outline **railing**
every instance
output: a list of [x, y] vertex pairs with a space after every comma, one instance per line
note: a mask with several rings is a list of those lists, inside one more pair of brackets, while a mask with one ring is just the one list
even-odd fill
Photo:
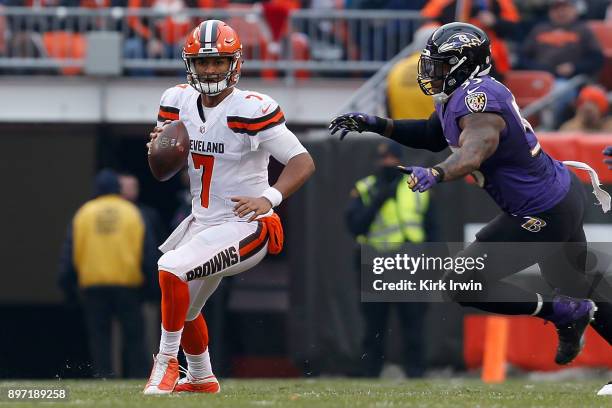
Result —
[[522, 115], [526, 118], [536, 115], [540, 115], [542, 123], [540, 127], [546, 130], [553, 130], [554, 128], [555, 119], [552, 111], [546, 109], [550, 108], [554, 101], [564, 97], [570, 93], [575, 93], [578, 88], [586, 83], [590, 79], [585, 75], [576, 75], [564, 83], [554, 88], [551, 92], [522, 109]]
[[0, 66], [4, 73], [44, 73], [61, 71], [65, 74], [83, 74], [88, 53], [105, 52], [88, 48], [90, 34], [105, 33], [119, 38], [121, 72], [129, 74], [161, 74], [165, 71], [175, 72], [184, 66], [180, 56], [183, 40], [188, 32], [200, 21], [213, 18], [225, 21], [239, 32], [244, 48], [245, 70], [268, 70], [263, 75], [294, 77], [315, 75], [336, 76], [367, 76], [379, 70], [390, 59], [411, 42], [413, 33], [421, 22], [418, 12], [404, 11], [357, 10], [296, 10], [290, 14], [284, 32], [273, 32], [266, 22], [262, 6], [221, 9], [186, 9], [171, 13], [147, 9], [131, 9], [119, 8], [97, 9], [59, 7], [55, 8], [38, 8], [12, 7], [0, 8], [0, 38]]
[[381, 116], [387, 116], [386, 107], [386, 102], [387, 76], [394, 65], [404, 58], [405, 58], [420, 49], [412, 42], [386, 63], [357, 90], [346, 103], [339, 108], [337, 113], [340, 114], [350, 112], [366, 112], [375, 114]]

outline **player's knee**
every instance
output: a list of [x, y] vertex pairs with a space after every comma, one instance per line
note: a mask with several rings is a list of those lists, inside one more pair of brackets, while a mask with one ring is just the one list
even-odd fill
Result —
[[469, 290], [470, 282], [474, 281], [476, 274], [472, 271], [450, 269], [445, 272], [443, 279], [445, 299], [459, 303], [466, 301], [471, 297], [471, 291]]
[[175, 251], [169, 251], [160, 257], [158, 261], [158, 270], [167, 272], [172, 274], [178, 277], [184, 281], [184, 274], [180, 272], [182, 270], [182, 266], [180, 260], [172, 253]]
[[200, 313], [202, 311], [199, 308], [190, 306], [187, 313], [185, 320], [186, 322], [190, 322], [196, 319]]

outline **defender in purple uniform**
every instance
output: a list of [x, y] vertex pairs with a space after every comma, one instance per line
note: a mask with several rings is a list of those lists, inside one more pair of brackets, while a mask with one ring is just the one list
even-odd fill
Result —
[[[594, 290], [586, 277], [584, 252], [586, 243], [583, 224], [585, 193], [577, 178], [560, 162], [551, 158], [541, 148], [530, 125], [521, 115], [511, 92], [488, 74], [491, 68], [490, 43], [485, 33], [474, 25], [450, 22], [433, 33], [421, 55], [417, 80], [423, 92], [434, 97], [437, 110], [426, 120], [393, 120], [360, 113], [349, 113], [335, 118], [330, 125], [332, 134], [341, 131], [341, 141], [349, 131], [369, 131], [381, 134], [407, 146], [437, 151], [450, 147], [452, 154], [441, 163], [431, 168], [401, 167], [401, 171], [411, 175], [409, 186], [415, 191], [423, 192], [442, 182], [460, 179], [471, 173], [503, 211], [477, 234], [477, 240], [458, 256], [477, 256], [488, 248], [487, 269], [473, 274], [452, 274], [452, 279], [468, 281], [475, 278], [486, 283], [487, 290], [476, 294], [457, 291], [448, 294], [463, 306], [472, 306], [488, 312], [511, 315], [535, 315], [555, 323], [559, 339], [556, 360], [557, 364], [567, 364], [577, 356], [583, 347], [585, 331], [589, 323], [612, 345], [612, 301], [609, 294]], [[535, 263], [539, 264], [544, 279], [565, 294], [529, 292], [501, 280]], [[583, 163], [571, 162], [577, 166], [590, 171], [596, 193], [606, 211], [610, 205], [610, 196], [599, 188], [595, 172]], [[490, 242], [562, 242], [562, 245], [507, 245], [503, 251], [491, 252]], [[520, 248], [520, 253], [511, 254], [513, 248]], [[591, 300], [587, 296], [595, 298], [597, 305]]]

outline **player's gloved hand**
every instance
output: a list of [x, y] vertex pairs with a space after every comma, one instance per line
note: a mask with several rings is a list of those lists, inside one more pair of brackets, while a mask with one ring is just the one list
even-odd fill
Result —
[[[607, 146], [603, 152], [604, 155], [607, 156], [612, 157], [612, 146]], [[609, 159], [605, 159], [604, 161], [608, 166], [609, 169], [612, 170], [612, 158], [607, 158]]]
[[397, 166], [397, 169], [402, 172], [409, 175], [408, 186], [412, 191], [421, 193], [430, 189], [441, 181], [442, 181], [442, 176], [435, 168], [426, 168], [415, 166], [407, 167], [401, 166]]
[[386, 120], [373, 115], [369, 115], [364, 113], [353, 112], [340, 115], [332, 120], [329, 126], [332, 135], [333, 135], [340, 130], [340, 140], [343, 140], [347, 133], [353, 131], [361, 133], [365, 131], [379, 133], [384, 132], [386, 124]]
[[234, 207], [234, 214], [241, 218], [253, 213], [249, 219], [248, 222], [255, 220], [257, 216], [265, 214], [272, 208], [272, 204], [267, 198], [263, 197], [255, 197], [238, 196], [234, 197], [231, 197], [231, 201], [238, 203]]

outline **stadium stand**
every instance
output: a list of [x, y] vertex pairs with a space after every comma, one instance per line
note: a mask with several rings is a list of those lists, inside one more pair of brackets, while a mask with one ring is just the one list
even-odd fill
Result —
[[604, 65], [599, 75], [599, 82], [608, 89], [612, 89], [612, 21], [598, 21], [594, 20], [588, 22], [588, 25], [598, 39], [604, 55]]

